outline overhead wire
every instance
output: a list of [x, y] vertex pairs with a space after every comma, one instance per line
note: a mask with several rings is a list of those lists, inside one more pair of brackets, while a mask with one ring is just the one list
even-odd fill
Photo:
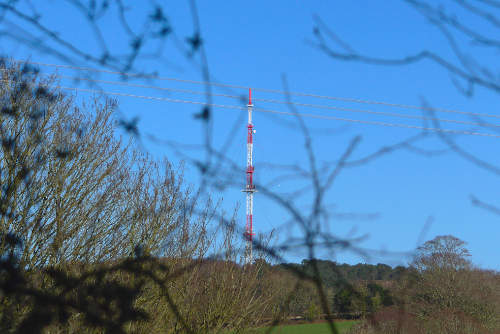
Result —
[[[331, 116], [312, 114], [308, 113], [290, 112], [281, 111], [258, 108], [253, 108], [253, 110], [266, 113], [272, 113], [300, 117], [307, 117], [319, 119], [342, 121], [373, 125], [414, 129], [437, 132], [456, 134], [470, 135], [487, 137], [500, 138], [500, 135], [480, 132], [440, 128], [435, 128], [397, 123], [393, 123], [353, 119]], [[105, 91], [83, 88], [70, 87], [60, 86], [61, 89], [103, 94], [118, 96], [123, 96], [142, 99], [164, 101], [168, 102], [199, 105], [208, 106], [216, 108], [220, 108], [242, 110], [246, 110], [246, 108], [241, 106], [227, 105], [187, 100], [167, 98], [168, 97], [158, 97], [139, 95], [117, 92]]]
[[[253, 98], [254, 101], [268, 103], [291, 105], [319, 109], [347, 112], [364, 113], [385, 116], [411, 119], [437, 121], [440, 122], [476, 126], [485, 126], [484, 124], [474, 122], [439, 118], [427, 116], [413, 115], [404, 114], [380, 111], [365, 110], [325, 105], [321, 105], [271, 99]], [[84, 81], [105, 84], [139, 88], [152, 89], [163, 91], [173, 92], [197, 95], [206, 95], [206, 92], [192, 90], [158, 86], [115, 81], [97, 79], [71, 76], [57, 74], [57, 77], [79, 81]], [[244, 100], [245, 97], [219, 93], [210, 93], [213, 96], [228, 98], [240, 100]], [[500, 128], [500, 124], [494, 124], [488, 123], [486, 126], [490, 127], [496, 127]], [[478, 116], [484, 114], [470, 113]], [[491, 116], [500, 117], [495, 115], [488, 115]], [[48, 76], [51, 74], [43, 74]]]
[[[278, 114], [329, 120], [333, 120], [380, 126], [406, 128], [428, 131], [448, 133], [470, 135], [487, 137], [500, 138], [500, 135], [473, 131], [428, 127], [406, 124], [364, 120], [354, 119], [332, 116], [314, 114], [308, 113], [290, 112], [257, 108], [254, 107], [253, 110], [261, 112], [273, 113]], [[188, 100], [176, 99], [164, 97], [157, 97], [144, 95], [140, 95], [83, 88], [59, 86], [60, 89], [68, 90], [119, 96], [123, 96], [151, 100], [163, 101], [175, 103], [183, 103], [208, 106], [220, 108], [246, 110], [246, 108], [241, 106], [227, 105]], [[82, 70], [88, 70], [118, 74], [126, 74], [120, 72], [68, 65], [49, 64], [29, 61], [19, 61], [42, 66], [52, 66], [64, 68], [72, 68]], [[483, 124], [459, 121], [451, 120], [440, 120], [442, 121], [449, 121], [471, 125], [478, 125], [483, 126]], [[197, 81], [171, 78], [172, 80], [186, 82], [191, 82], [204, 83], [200, 81]], [[265, 102], [271, 101], [288, 104], [288, 102], [273, 100], [259, 99]], [[483, 114], [473, 113], [477, 115], [496, 117], [500, 117], [496, 115]], [[229, 85], [238, 88], [249, 88], [243, 86]], [[297, 104], [307, 106], [316, 106], [318, 105], [301, 104]], [[431, 118], [422, 118], [424, 119], [439, 120], [441, 119]], [[329, 108], [338, 108], [331, 106], [319, 106]], [[153, 77], [156, 79], [170, 79], [168, 78], [163, 78]], [[225, 94], [218, 94], [228, 97], [231, 95]], [[347, 110], [354, 111], [354, 109], [342, 108]], [[195, 91], [182, 90], [186, 92], [193, 92]], [[149, 88], [146, 84], [143, 88]], [[467, 112], [460, 112], [462, 113], [471, 114]], [[498, 125], [488, 125], [491, 126], [500, 126]], [[209, 84], [217, 84], [215, 83], [206, 83]], [[174, 90], [180, 91], [178, 88]], [[395, 114], [400, 116], [403, 114]], [[153, 86], [159, 88], [161, 87]]]
[[238, 89], [247, 89], [251, 88], [255, 91], [285, 95], [290, 96], [297, 96], [331, 100], [346, 102], [379, 105], [407, 109], [426, 111], [439, 112], [454, 113], [473, 116], [500, 118], [500, 115], [481, 113], [468, 112], [443, 108], [428, 107], [382, 101], [332, 96], [309, 93], [263, 88], [221, 83], [209, 81], [201, 81], [158, 76], [149, 74], [145, 74], [129, 73], [96, 68], [71, 65], [45, 63], [41, 62], [14, 59], [14, 61], [40, 66], [80, 70], [81, 71], [98, 72], [130, 77], [180, 82], [185, 83], [203, 85], [210, 85], [214, 86]]
[[[473, 122], [439, 118], [427, 116], [413, 115], [395, 113], [369, 110], [364, 110], [349, 108], [333, 106], [312, 104], [289, 101], [283, 101], [271, 99], [254, 98], [252, 99], [257, 102], [291, 105], [319, 109], [348, 112], [364, 113], [384, 116], [423, 120], [429, 120], [442, 122], [476, 126], [484, 126], [484, 124]], [[63, 75], [57, 75], [63, 78], [67, 78], [75, 80], [79, 80], [114, 85], [119, 85], [131, 87], [151, 89], [197, 95], [206, 95], [206, 92], [197, 91], [191, 90], [140, 84], [104, 80], [88, 78], [67, 76]], [[210, 93], [213, 96], [228, 98], [239, 100], [244, 100], [244, 97], [227, 94], [217, 93]], [[491, 127], [500, 127], [500, 124], [487, 124]], [[500, 115], [496, 117], [500, 119]]]

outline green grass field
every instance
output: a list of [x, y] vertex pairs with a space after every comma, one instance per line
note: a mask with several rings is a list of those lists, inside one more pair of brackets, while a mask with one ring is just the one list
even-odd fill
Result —
[[[318, 323], [316, 324], [310, 324], [290, 325], [278, 326], [271, 331], [272, 334], [331, 334], [330, 328], [328, 323]], [[340, 322], [335, 323], [337, 329], [339, 330], [340, 334], [344, 334], [349, 329], [353, 326], [356, 321], [344, 321]], [[254, 332], [256, 333], [261, 334], [267, 333], [268, 328], [261, 328]]]

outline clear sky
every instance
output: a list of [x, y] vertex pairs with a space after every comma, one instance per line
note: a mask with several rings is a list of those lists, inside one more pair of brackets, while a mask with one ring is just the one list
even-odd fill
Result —
[[[405, 67], [390, 67], [344, 62], [330, 58], [313, 46], [314, 15], [318, 15], [327, 26], [356, 50], [375, 56], [402, 56], [429, 48], [454, 61], [452, 51], [443, 36], [413, 9], [402, 1], [391, 0], [381, 1], [238, 1], [206, 0], [197, 2], [203, 39], [212, 77], [219, 82], [259, 88], [283, 89], [282, 75], [286, 75], [291, 90], [331, 96], [420, 105], [424, 99], [435, 107], [500, 115], [498, 108], [499, 95], [478, 88], [472, 98], [462, 96], [453, 85], [449, 74], [428, 61]], [[429, 216], [434, 219], [425, 235], [425, 240], [444, 234], [452, 234], [468, 242], [475, 264], [500, 271], [498, 244], [500, 233], [500, 216], [471, 205], [471, 194], [485, 201], [499, 205], [498, 192], [499, 176], [480, 168], [452, 152], [428, 158], [401, 150], [359, 167], [343, 171], [326, 198], [337, 213], [379, 214], [377, 219], [331, 219], [330, 231], [340, 236], [367, 235], [358, 246], [387, 251], [405, 251], [413, 249]], [[306, 119], [307, 125], [313, 130], [313, 146], [320, 164], [337, 160], [355, 135], [362, 135], [362, 142], [351, 158], [363, 157], [385, 145], [393, 144], [415, 134], [418, 130], [367, 125], [321, 119]], [[265, 164], [308, 166], [303, 137], [300, 132], [284, 125], [283, 120], [294, 121], [291, 117], [256, 113], [254, 119], [256, 129], [255, 150], [256, 178], [261, 184], [288, 171], [268, 168]], [[199, 110], [199, 106], [119, 97], [120, 111], [128, 117], [139, 117], [140, 131], [187, 144], [199, 144], [202, 140], [201, 124], [191, 116]], [[72, 7], [61, 1], [49, 1], [41, 5], [42, 21], [84, 49], [97, 53], [98, 48], [88, 25]], [[214, 142], [218, 147], [232, 134], [228, 157], [245, 167], [245, 123], [233, 134], [231, 128], [242, 112], [216, 107], [214, 119]], [[200, 72], [181, 54], [173, 41], [166, 39], [164, 54], [168, 62], [160, 66], [156, 61], [140, 60], [138, 64], [145, 70], [158, 70], [161, 76], [195, 80], [202, 80]], [[283, 224], [288, 218], [277, 205], [257, 192], [255, 199], [255, 228], [257, 232], [270, 230]], [[500, 139], [459, 135], [457, 142], [478, 157], [500, 165], [498, 150]], [[185, 38], [193, 34], [191, 13], [187, 2], [173, 1], [165, 5], [166, 13], [179, 38]], [[15, 58], [58, 63], [64, 62], [33, 47], [26, 47], [13, 40], [3, 39], [0, 52]], [[396, 123], [423, 125], [417, 121], [357, 113], [299, 107], [299, 112]], [[358, 109], [420, 115], [419, 111], [317, 99], [293, 97], [294, 101]], [[124, 50], [129, 42], [118, 27], [116, 16], [111, 15], [100, 22], [108, 45], [114, 50]], [[160, 92], [148, 89], [101, 85], [107, 90], [134, 94], [204, 101], [202, 96]], [[244, 225], [244, 196], [237, 188], [222, 193], [227, 209], [239, 203], [239, 218]], [[157, 157], [165, 155], [175, 163], [181, 160], [171, 149], [144, 140], [145, 147]], [[481, 54], [479, 60], [494, 67], [499, 62], [497, 53], [484, 52], [472, 44], [464, 44], [467, 51]], [[356, 263], [366, 260], [350, 252], [321, 255], [342, 262]], [[149, 9], [139, 3], [126, 13], [134, 26], [141, 26], [139, 19]], [[283, 182], [273, 185], [272, 191], [287, 193], [302, 186], [302, 182]], [[202, 90], [202, 86], [155, 80], [154, 84], [165, 87]], [[416, 145], [426, 149], [447, 148], [436, 136]], [[256, 107], [289, 112], [285, 105], [254, 102]], [[404, 263], [404, 259], [392, 257], [373, 257], [370, 262]], [[254, 97], [284, 100], [284, 96], [256, 91]], [[196, 171], [188, 165], [187, 177], [189, 182], [198, 183]], [[217, 93], [245, 95], [246, 90], [227, 90], [215, 89]], [[312, 199], [306, 194], [297, 204], [307, 210]], [[296, 228], [280, 229], [281, 238], [298, 233]], [[217, 97], [215, 103], [237, 105], [238, 101]], [[473, 121], [455, 114], [440, 114], [439, 117]], [[299, 261], [305, 254], [291, 254], [286, 257], [291, 261]], [[443, 124], [443, 127], [466, 130], [471, 127]], [[482, 23], [468, 15], [471, 24], [480, 28]], [[99, 79], [116, 80], [120, 78], [101, 75]], [[75, 72], [59, 70], [60, 74], [75, 75]], [[17, 18], [10, 16], [11, 22], [21, 24]], [[65, 84], [75, 86], [74, 82], [62, 80]], [[447, 7], [453, 1], [441, 1]], [[53, 68], [41, 68], [46, 72], [52, 72]], [[338, 130], [326, 134], [325, 129]]]

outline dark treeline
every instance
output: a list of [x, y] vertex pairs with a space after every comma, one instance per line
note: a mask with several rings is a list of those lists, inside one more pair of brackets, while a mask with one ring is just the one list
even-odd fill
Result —
[[[288, 318], [311, 320], [316, 320], [325, 316], [320, 297], [313, 279], [315, 267], [319, 270], [320, 283], [324, 290], [331, 315], [335, 318], [350, 319], [363, 317], [373, 313], [385, 306], [390, 306], [394, 304], [391, 290], [395, 287], [398, 281], [410, 270], [406, 267], [400, 266], [393, 268], [388, 265], [380, 263], [376, 265], [359, 263], [355, 265], [337, 263], [333, 261], [316, 259], [310, 260], [306, 259], [300, 263], [282, 263], [268, 268], [276, 275], [281, 275], [285, 285], [289, 287], [287, 294], [291, 297], [286, 312]], [[298, 281], [297, 276], [303, 279]]]
[[379, 263], [375, 265], [372, 264], [360, 263], [353, 265], [344, 263], [340, 264], [334, 261], [327, 260], [313, 259], [314, 260], [305, 259], [300, 264], [290, 263], [278, 265], [282, 267], [294, 268], [312, 274], [313, 269], [312, 266], [314, 261], [320, 271], [320, 275], [325, 286], [332, 287], [336, 287], [343, 279], [351, 282], [360, 281], [387, 281], [398, 280], [407, 270], [407, 268], [403, 266], [392, 267], [386, 264]]

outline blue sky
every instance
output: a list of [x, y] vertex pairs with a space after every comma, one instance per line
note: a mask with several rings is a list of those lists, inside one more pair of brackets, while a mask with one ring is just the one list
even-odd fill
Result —
[[[412, 8], [400, 1], [213, 1], [197, 1], [201, 28], [211, 73], [218, 82], [261, 88], [283, 89], [282, 76], [286, 75], [290, 90], [324, 95], [418, 105], [424, 100], [437, 107], [498, 115], [498, 95], [478, 88], [472, 98], [465, 97], [453, 86], [449, 74], [429, 62], [403, 67], [380, 67], [334, 60], [312, 46], [315, 14], [334, 32], [359, 52], [382, 57], [397, 57], [429, 48], [454, 61], [452, 52], [442, 35]], [[496, 196], [499, 177], [478, 167], [452, 152], [429, 158], [401, 150], [359, 167], [343, 171], [327, 195], [327, 202], [333, 204], [336, 212], [379, 213], [376, 220], [331, 220], [329, 230], [340, 236], [367, 235], [359, 246], [386, 251], [406, 251], [414, 248], [427, 219], [432, 215], [433, 221], [425, 236], [425, 241], [437, 235], [452, 234], [468, 242], [475, 264], [500, 271], [497, 246], [500, 229], [500, 217], [470, 204], [471, 193], [490, 203], [500, 205]], [[313, 146], [319, 162], [331, 162], [337, 160], [355, 135], [363, 136], [361, 142], [352, 159], [365, 156], [383, 146], [393, 144], [416, 133], [416, 130], [357, 124], [328, 120], [306, 119], [306, 123], [313, 131]], [[191, 116], [200, 110], [198, 106], [119, 97], [120, 111], [128, 117], [138, 116], [140, 129], [156, 136], [188, 144], [199, 144], [202, 140], [202, 127]], [[256, 179], [262, 184], [285, 171], [261, 167], [265, 164], [295, 164], [308, 168], [301, 132], [284, 126], [280, 120], [294, 121], [284, 116], [255, 113], [254, 122], [257, 130], [255, 142]], [[49, 1], [41, 5], [42, 20], [84, 49], [97, 55], [98, 47], [88, 26], [72, 7], [60, 1]], [[177, 49], [174, 42], [168, 39], [163, 48], [168, 62], [160, 64], [153, 60], [140, 60], [138, 64], [144, 70], [158, 70], [161, 76], [195, 80], [202, 80], [200, 72]], [[281, 208], [258, 193], [255, 198], [255, 231], [268, 231], [281, 225], [288, 218]], [[500, 163], [497, 151], [500, 139], [461, 135], [456, 141], [474, 154], [493, 163]], [[178, 36], [184, 38], [193, 34], [192, 19], [187, 1], [166, 3], [166, 12]], [[58, 63], [64, 62], [34, 48], [24, 46], [12, 40], [2, 40], [2, 52], [15, 58]], [[228, 109], [215, 109], [214, 114], [214, 144], [220, 146], [231, 134], [230, 128], [242, 113]], [[116, 16], [110, 15], [101, 22], [105, 38], [113, 50], [125, 50], [129, 42], [119, 28]], [[422, 125], [416, 121], [362, 114], [300, 107], [299, 112], [387, 122]], [[295, 97], [293, 101], [359, 109], [420, 115], [418, 111]], [[228, 156], [243, 167], [245, 163], [245, 123], [232, 137]], [[202, 96], [170, 94], [147, 89], [102, 85], [106, 90], [202, 101]], [[228, 210], [239, 202], [239, 217], [244, 225], [244, 196], [237, 188], [220, 193]], [[176, 163], [180, 158], [167, 148], [145, 140], [145, 147], [156, 157], [166, 156]], [[494, 67], [498, 61], [497, 55], [464, 43], [465, 50], [478, 54], [481, 61]], [[335, 254], [320, 254], [342, 262], [356, 263], [367, 260], [352, 253], [343, 252]], [[132, 25], [141, 27], [140, 19], [150, 8], [139, 4], [127, 13]], [[202, 86], [155, 80], [155, 86], [201, 90]], [[301, 186], [301, 182], [286, 182], [273, 186], [272, 191], [287, 193]], [[417, 145], [427, 149], [447, 148], [439, 139], [433, 137]], [[405, 263], [405, 259], [391, 256], [370, 258], [370, 262]], [[464, 15], [456, 9], [474, 28], [490, 29], [474, 17]], [[255, 98], [284, 99], [282, 95], [254, 92]], [[198, 183], [197, 171], [188, 166], [187, 179], [194, 184]], [[254, 103], [259, 107], [288, 112], [285, 106]], [[280, 229], [281, 238], [298, 233], [296, 228]], [[306, 195], [297, 203], [307, 211], [311, 198]], [[215, 97], [216, 103], [237, 105], [237, 101]], [[298, 262], [305, 254], [288, 254], [287, 259]], [[439, 114], [441, 118], [469, 119], [451, 114]], [[339, 131], [328, 134], [313, 129], [331, 129]], [[246, 94], [245, 90], [232, 89], [231, 94]], [[118, 80], [117, 77], [101, 75], [99, 79]], [[60, 74], [75, 76], [75, 72], [60, 70]], [[451, 128], [467, 130], [464, 126], [445, 126]], [[441, 1], [447, 7], [452, 1]], [[76, 84], [62, 80], [67, 86]], [[41, 68], [48, 73], [53, 68]], [[229, 92], [215, 89], [219, 94]]]

